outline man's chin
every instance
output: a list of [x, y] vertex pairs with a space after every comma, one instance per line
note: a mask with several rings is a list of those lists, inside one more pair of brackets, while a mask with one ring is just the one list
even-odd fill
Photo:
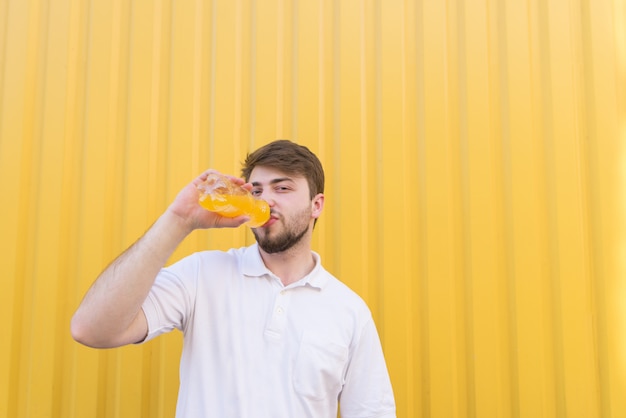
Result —
[[296, 235], [290, 234], [285, 234], [272, 238], [269, 237], [270, 233], [266, 228], [261, 232], [253, 229], [253, 233], [260, 248], [265, 252], [269, 254], [274, 254], [283, 252], [288, 250], [301, 241], [306, 234], [308, 229], [308, 228]]

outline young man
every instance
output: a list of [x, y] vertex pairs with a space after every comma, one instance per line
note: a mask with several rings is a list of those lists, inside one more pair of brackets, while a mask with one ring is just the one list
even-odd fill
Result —
[[164, 213], [142, 237], [104, 270], [89, 290], [72, 319], [72, 336], [87, 346], [102, 348], [144, 342], [176, 328], [184, 333], [177, 417], [260, 418], [336, 418], [339, 404], [343, 418], [395, 418], [395, 402], [378, 335], [369, 310], [362, 299], [322, 268], [319, 255], [311, 251], [311, 238], [314, 225], [324, 206], [324, 173], [318, 158], [305, 147], [285, 140], [270, 143], [247, 156], [242, 172], [245, 180], [231, 178], [269, 203], [272, 215], [265, 225], [253, 230], [257, 243], [245, 248], [195, 253], [166, 268], [165, 263], [182, 240], [196, 228], [238, 227], [249, 219], [244, 216], [226, 219], [199, 206], [197, 187], [211, 171], [205, 172], [182, 190]]

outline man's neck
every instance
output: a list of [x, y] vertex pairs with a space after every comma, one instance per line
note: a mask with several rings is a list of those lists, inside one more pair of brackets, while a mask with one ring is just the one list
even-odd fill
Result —
[[284, 287], [301, 279], [311, 272], [315, 266], [315, 261], [309, 244], [299, 245], [305, 243], [300, 243], [295, 246], [283, 252], [271, 254], [265, 252], [259, 247], [260, 254], [265, 266], [277, 276], [279, 277]]

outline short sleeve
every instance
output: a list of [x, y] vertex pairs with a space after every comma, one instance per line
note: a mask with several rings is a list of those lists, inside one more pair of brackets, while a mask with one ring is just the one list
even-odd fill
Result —
[[370, 318], [363, 328], [360, 337], [354, 346], [346, 373], [345, 383], [340, 398], [341, 418], [363, 418], [367, 417], [386, 418], [396, 418], [395, 402], [392, 388], [379, 337], [373, 320]]
[[188, 257], [169, 267], [162, 269], [157, 276], [155, 282], [142, 306], [148, 325], [148, 334], [144, 342], [152, 339], [159, 335], [169, 332], [175, 329], [183, 331], [192, 311], [195, 298], [195, 286], [197, 274], [197, 261], [192, 257]]

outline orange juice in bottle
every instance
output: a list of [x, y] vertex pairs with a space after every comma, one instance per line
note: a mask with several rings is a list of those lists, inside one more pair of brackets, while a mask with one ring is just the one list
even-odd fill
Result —
[[231, 182], [227, 177], [212, 172], [203, 183], [197, 187], [200, 192], [199, 203], [206, 209], [226, 217], [236, 217], [244, 214], [250, 216], [251, 220], [247, 222], [248, 227], [255, 228], [261, 226], [269, 219], [270, 215], [269, 205], [264, 201], [256, 198], [247, 190]]

